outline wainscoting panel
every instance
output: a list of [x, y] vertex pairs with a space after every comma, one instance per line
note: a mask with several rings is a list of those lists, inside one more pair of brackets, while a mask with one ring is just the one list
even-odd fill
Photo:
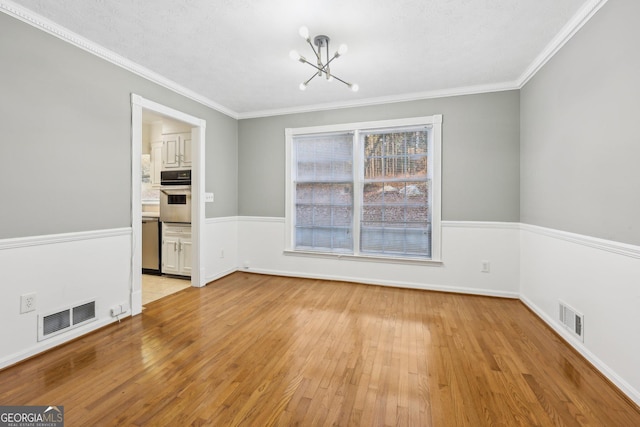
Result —
[[[640, 260], [638, 256], [640, 248], [630, 245], [529, 225], [521, 224], [521, 234], [520, 299], [633, 400], [640, 405], [640, 307]], [[562, 325], [559, 315], [559, 302], [567, 304], [584, 316], [583, 327], [584, 342]]]
[[205, 279], [206, 283], [216, 280], [237, 270], [238, 266], [238, 217], [233, 217], [211, 218], [205, 220], [204, 241], [202, 245], [205, 255]]
[[[238, 262], [240, 270], [268, 274], [328, 279], [382, 285], [518, 298], [519, 244], [519, 226], [513, 223], [449, 222], [443, 223], [442, 263], [433, 265], [405, 264], [380, 260], [356, 260], [352, 258], [321, 257], [284, 254], [285, 223], [283, 218], [238, 217]], [[490, 272], [481, 271], [485, 261], [490, 263]]]
[[[110, 315], [110, 308], [121, 304], [128, 310], [121, 316], [130, 315], [131, 251], [131, 228], [114, 229], [0, 240], [0, 273], [1, 277], [0, 322], [4, 325], [0, 330], [0, 369], [117, 320]], [[77, 301], [96, 300], [95, 321], [38, 343], [38, 314], [51, 313]], [[35, 293], [35, 310], [21, 314], [21, 295]]]

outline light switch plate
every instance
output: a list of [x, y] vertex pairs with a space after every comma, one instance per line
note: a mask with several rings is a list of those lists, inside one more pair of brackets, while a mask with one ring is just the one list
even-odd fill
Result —
[[210, 192], [205, 192], [205, 202], [214, 202], [214, 193]]

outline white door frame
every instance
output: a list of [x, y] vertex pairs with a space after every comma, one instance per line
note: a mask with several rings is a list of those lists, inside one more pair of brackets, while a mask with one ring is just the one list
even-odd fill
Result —
[[191, 286], [196, 287], [205, 286], [203, 240], [204, 242], [204, 203], [205, 161], [205, 137], [206, 121], [152, 101], [131, 93], [132, 118], [132, 208], [131, 213], [132, 227], [131, 302], [132, 316], [142, 313], [142, 257], [141, 253], [142, 233], [141, 170], [142, 132], [142, 109], [150, 110], [155, 112], [192, 125], [192, 148], [193, 152], [192, 175], [192, 264]]

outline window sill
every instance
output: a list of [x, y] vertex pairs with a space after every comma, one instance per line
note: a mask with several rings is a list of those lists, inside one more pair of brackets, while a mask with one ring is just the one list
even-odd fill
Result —
[[367, 255], [337, 254], [307, 251], [284, 250], [283, 254], [287, 256], [297, 256], [319, 258], [357, 261], [398, 264], [404, 264], [428, 266], [439, 267], [443, 266], [443, 262], [440, 260], [428, 259], [420, 258], [375, 256]]

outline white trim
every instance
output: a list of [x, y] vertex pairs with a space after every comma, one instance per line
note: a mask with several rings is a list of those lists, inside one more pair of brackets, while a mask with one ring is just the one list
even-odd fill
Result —
[[589, 0], [572, 18], [560, 31], [534, 60], [517, 80], [517, 87], [521, 88], [563, 47], [590, 19], [594, 16], [596, 12], [606, 4], [608, 0]]
[[633, 258], [640, 259], [640, 246], [583, 235], [539, 226], [521, 223], [520, 228], [521, 230], [574, 243], [593, 248]]
[[[326, 134], [341, 133], [353, 134], [352, 144], [354, 197], [353, 202], [353, 209], [360, 209], [362, 201], [358, 193], [362, 191], [362, 187], [357, 187], [365, 182], [362, 166], [364, 160], [362, 147], [360, 145], [360, 131], [389, 129], [416, 126], [431, 126], [428, 143], [429, 151], [433, 154], [428, 156], [428, 168], [432, 194], [428, 208], [431, 214], [431, 225], [430, 258], [418, 261], [416, 257], [406, 257], [407, 262], [413, 263], [418, 262], [425, 264], [429, 261], [441, 266], [441, 235], [442, 145], [442, 122], [443, 118], [440, 113], [435, 115], [384, 120], [335, 124], [294, 128], [285, 128], [285, 238], [284, 247], [286, 255], [298, 252], [306, 256], [316, 256], [328, 254], [326, 252], [298, 251], [294, 250], [295, 244], [294, 221], [295, 217], [294, 188], [295, 165], [294, 152], [294, 137], [300, 135]], [[383, 258], [397, 262], [405, 257], [388, 257], [372, 255], [362, 255], [359, 248], [360, 232], [359, 213], [354, 219], [352, 226], [353, 252], [348, 254], [337, 254], [340, 258], [345, 257], [369, 259], [378, 259]]]
[[206, 121], [183, 112], [164, 105], [142, 97], [132, 92], [131, 97], [131, 102], [145, 109], [151, 110], [162, 115], [169, 116], [174, 119], [187, 123], [194, 126], [206, 127]]
[[285, 214], [284, 221], [285, 225], [284, 246], [285, 251], [294, 247], [293, 219], [295, 216], [295, 206], [293, 202], [293, 183], [294, 175], [293, 168], [296, 166], [293, 160], [294, 152], [293, 141], [294, 129], [290, 128], [285, 128]]
[[520, 222], [509, 222], [487, 221], [449, 221], [443, 220], [441, 223], [443, 227], [462, 228], [474, 228], [503, 229], [513, 229], [520, 230]]
[[11, 249], [34, 246], [46, 245], [70, 242], [98, 239], [128, 235], [132, 234], [132, 227], [124, 227], [122, 228], [108, 229], [66, 233], [34, 236], [4, 239], [0, 240], [0, 250], [4, 250]]
[[237, 268], [232, 268], [225, 271], [214, 274], [206, 277], [206, 283], [209, 283], [222, 278], [238, 271], [241, 271]]
[[193, 287], [202, 287], [206, 285], [205, 274], [206, 257], [204, 252], [205, 242], [205, 204], [204, 200], [206, 167], [205, 160], [205, 148], [206, 144], [205, 140], [206, 124], [203, 120], [199, 120], [201, 124], [194, 127], [191, 133], [193, 142], [192, 145], [193, 155], [192, 168], [192, 218], [191, 222], [192, 228], [192, 255], [192, 260], [191, 283]]
[[[519, 222], [483, 221], [458, 221], [442, 220], [440, 226], [451, 228], [476, 228], [514, 230], [522, 230], [563, 240], [589, 247], [630, 257], [640, 259], [640, 246], [573, 233]], [[237, 221], [277, 222], [284, 223], [286, 218], [282, 217], [238, 216]]]
[[69, 30], [68, 29], [9, 0], [0, 0], [0, 11], [58, 38], [113, 64], [172, 91], [231, 117], [237, 119], [237, 113], [185, 87], [106, 48]]
[[205, 220], [205, 224], [209, 225], [210, 224], [222, 223], [233, 222], [237, 221], [239, 217], [235, 216], [231, 216], [227, 217], [220, 217], [206, 218]]
[[261, 222], [265, 222], [284, 223], [285, 221], [285, 217], [274, 217], [252, 216], [238, 216], [238, 221], [242, 221], [251, 222], [256, 221]]
[[566, 329], [560, 325], [530, 300], [522, 295], [518, 298], [541, 319], [568, 343], [572, 347], [581, 355], [591, 363], [599, 371], [612, 382], [624, 393], [632, 399], [636, 404], [640, 405], [640, 391], [633, 387], [596, 356], [585, 347], [584, 343]]
[[443, 266], [443, 261], [439, 260], [433, 260], [428, 258], [404, 257], [365, 255], [361, 253], [353, 254], [346, 254], [308, 251], [292, 250], [286, 250], [282, 253], [287, 256], [295, 256], [343, 260], [395, 264], [408, 264], [439, 267]]
[[237, 115], [237, 120], [257, 118], [331, 110], [349, 108], [390, 104], [395, 103], [441, 98], [507, 91], [521, 89], [516, 81], [511, 81], [492, 84], [445, 89], [386, 96], [318, 104], [295, 107], [239, 113]]
[[136, 248], [141, 247], [141, 185], [140, 180], [135, 178], [140, 176], [140, 162], [135, 159], [140, 159], [142, 134], [142, 110], [146, 109], [183, 122], [193, 126], [192, 131], [193, 143], [192, 147], [194, 160], [192, 166], [192, 249], [193, 253], [192, 262], [191, 285], [195, 287], [201, 287], [206, 285], [205, 276], [204, 232], [205, 214], [204, 202], [205, 168], [205, 141], [206, 121], [166, 106], [144, 98], [132, 92], [131, 97], [132, 121], [131, 131], [132, 169], [132, 204], [131, 217], [133, 233], [132, 243], [131, 280], [131, 304], [132, 316], [142, 313], [141, 290], [142, 282], [141, 251]]
[[458, 96], [497, 92], [521, 89], [593, 16], [608, 0], [591, 0], [580, 9], [519, 77], [517, 80], [481, 85], [444, 89], [378, 97], [277, 109], [238, 113], [220, 104], [174, 82], [157, 73], [119, 55], [9, 0], [0, 0], [0, 11], [9, 15], [109, 62], [124, 69], [237, 120], [264, 117], [358, 107]]
[[442, 115], [430, 115], [432, 116], [412, 117], [397, 119], [381, 120], [373, 121], [344, 123], [306, 127], [290, 128], [285, 128], [285, 136], [290, 136], [319, 133], [336, 132], [345, 132], [359, 130], [363, 130], [384, 128], [408, 126], [419, 125], [434, 125], [434, 128], [442, 123]]
[[259, 269], [252, 267], [248, 269], [239, 269], [239, 271], [268, 275], [316, 279], [346, 282], [360, 284], [365, 284], [390, 287], [454, 293], [473, 295], [499, 297], [513, 299], [518, 299], [520, 295], [516, 292], [509, 292], [486, 289], [478, 290], [477, 288], [444, 286], [429, 284], [420, 285], [409, 282], [381, 280], [374, 280], [368, 279], [326, 274], [316, 275], [297, 272], [293, 273], [283, 270]]
[[[585, 246], [634, 258], [640, 259], [640, 246], [578, 234], [540, 226], [517, 222], [485, 221], [460, 221], [442, 220], [440, 226], [450, 228], [460, 228], [520, 230], [547, 236], [567, 241]], [[285, 223], [285, 217], [238, 216], [237, 221], [258, 222], [274, 222]]]
[[141, 158], [142, 146], [142, 113], [141, 98], [132, 93], [131, 100], [131, 151], [132, 155], [131, 170], [131, 184], [132, 188], [131, 197], [131, 222], [132, 226], [130, 286], [131, 291], [130, 298], [130, 302], [132, 315], [136, 315], [142, 313], [142, 278], [141, 274], [142, 266], [142, 224], [141, 183], [139, 178], [141, 175], [141, 162], [137, 160]]
[[43, 341], [37, 341], [35, 345], [27, 349], [10, 355], [0, 359], [0, 369], [6, 368], [34, 356], [56, 347], [66, 344], [76, 338], [80, 337], [109, 325], [113, 323], [118, 322], [118, 318], [103, 318], [82, 325], [75, 329], [67, 330], [65, 332]]

